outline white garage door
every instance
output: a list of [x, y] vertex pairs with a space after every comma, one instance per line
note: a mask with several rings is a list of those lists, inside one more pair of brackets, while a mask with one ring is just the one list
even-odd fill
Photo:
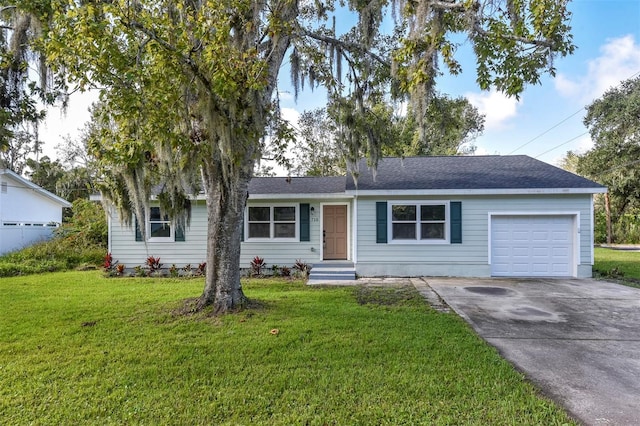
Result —
[[544, 277], [565, 277], [574, 275], [574, 216], [493, 216], [491, 220], [491, 276]]

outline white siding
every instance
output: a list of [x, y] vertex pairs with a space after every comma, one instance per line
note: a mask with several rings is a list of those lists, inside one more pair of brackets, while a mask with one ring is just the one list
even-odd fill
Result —
[[33, 189], [25, 187], [23, 184], [4, 175], [0, 181], [7, 183], [6, 188], [6, 192], [0, 192], [0, 222], [35, 223], [39, 223], [46, 224], [50, 222], [60, 223], [62, 220], [62, 206], [51, 199], [44, 196]]
[[516, 195], [496, 196], [416, 197], [412, 198], [402, 197], [403, 200], [439, 200], [460, 201], [462, 205], [462, 244], [376, 244], [376, 202], [394, 200], [361, 196], [358, 200], [358, 234], [357, 273], [363, 276], [388, 275], [403, 276], [415, 275], [434, 276], [448, 275], [453, 276], [490, 276], [489, 253], [488, 244], [489, 212], [515, 212], [564, 211], [579, 212], [579, 257], [578, 276], [590, 275], [591, 253], [592, 249], [591, 230], [591, 195], [569, 194], [565, 195]]

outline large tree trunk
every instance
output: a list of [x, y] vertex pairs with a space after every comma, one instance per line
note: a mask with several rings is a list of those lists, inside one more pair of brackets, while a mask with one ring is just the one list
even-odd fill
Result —
[[240, 246], [243, 221], [243, 212], [247, 197], [250, 176], [237, 176], [223, 185], [220, 181], [214, 182], [210, 181], [213, 176], [209, 175], [206, 179], [209, 189], [214, 188], [207, 195], [208, 224], [207, 243], [207, 258], [206, 275], [204, 291], [198, 302], [198, 309], [213, 305], [214, 314], [221, 314], [244, 307], [247, 303], [247, 299], [242, 290], [240, 279]]

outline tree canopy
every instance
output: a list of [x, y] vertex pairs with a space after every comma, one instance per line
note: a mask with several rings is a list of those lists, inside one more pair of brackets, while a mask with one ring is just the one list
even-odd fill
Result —
[[[104, 194], [118, 206], [125, 221], [134, 214], [144, 219], [152, 185], [161, 183], [160, 206], [183, 224], [188, 220], [188, 191], [199, 185], [206, 192], [208, 213], [207, 280], [198, 307], [213, 305], [216, 312], [223, 312], [246, 303], [239, 281], [239, 253], [243, 211], [254, 166], [265, 147], [265, 134], [291, 135], [285, 123], [280, 119], [277, 90], [281, 66], [288, 61], [295, 90], [323, 85], [334, 99], [348, 99], [357, 119], [379, 104], [375, 98], [388, 95], [393, 99], [408, 99], [422, 137], [428, 132], [428, 108], [433, 97], [440, 64], [452, 74], [463, 71], [455, 55], [460, 34], [465, 34], [477, 57], [477, 82], [483, 90], [493, 86], [516, 97], [526, 84], [539, 83], [542, 72], [554, 73], [553, 58], [573, 52], [566, 1], [550, 0], [372, 0], [368, 1], [238, 0], [111, 0], [84, 2], [57, 0], [31, 0], [14, 4], [21, 10], [30, 11], [49, 5], [43, 46], [49, 63], [75, 87], [98, 87], [101, 91], [100, 129], [91, 145], [106, 174]], [[381, 151], [376, 133], [347, 126], [343, 127], [352, 158], [361, 152], [359, 144], [364, 140], [373, 165]], [[390, 80], [389, 93], [380, 93], [380, 81]], [[383, 17], [394, 16], [393, 22]]]

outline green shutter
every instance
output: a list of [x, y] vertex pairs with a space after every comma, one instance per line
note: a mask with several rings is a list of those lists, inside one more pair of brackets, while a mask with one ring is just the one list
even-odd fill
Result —
[[306, 242], [310, 241], [310, 205], [307, 203], [301, 203], [300, 206], [300, 242]]
[[450, 230], [451, 234], [450, 243], [462, 243], [462, 221], [461, 206], [461, 202], [450, 202]]
[[185, 240], [185, 231], [184, 226], [180, 226], [174, 225], [175, 227], [174, 241], [179, 242], [184, 242]]
[[376, 243], [387, 243], [387, 202], [376, 202]]
[[137, 216], [136, 218], [134, 214], [135, 233], [135, 241], [141, 242], [142, 241], [143, 241], [141, 230], [138, 223]]

